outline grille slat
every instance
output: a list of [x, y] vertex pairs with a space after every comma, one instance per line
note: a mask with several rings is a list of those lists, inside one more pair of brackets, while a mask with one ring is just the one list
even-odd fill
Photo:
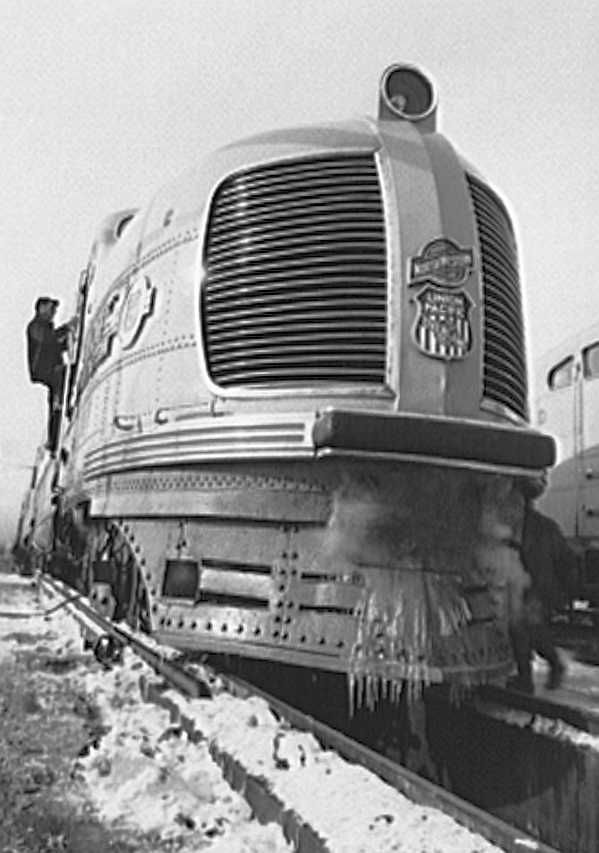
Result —
[[[317, 365], [306, 364], [299, 368], [289, 366], [283, 371], [278, 372], [272, 369], [254, 369], [243, 371], [230, 371], [231, 384], [256, 385], [266, 385], [275, 382], [283, 386], [287, 386], [319, 382], [333, 382], [344, 385], [350, 382], [361, 382], [368, 383], [372, 372], [370, 366], [352, 365], [351, 370], [351, 379], [348, 379], [348, 365], [322, 365], [320, 357]], [[323, 380], [323, 370], [327, 372]]]
[[[268, 315], [262, 317], [256, 322], [254, 309], [240, 309], [228, 310], [226, 316], [213, 325], [214, 334], [223, 330], [233, 330], [243, 325], [248, 329], [254, 328], [258, 329], [270, 325], [287, 324], [287, 328], [301, 322], [304, 326], [323, 323], [330, 320], [331, 328], [337, 328], [337, 324], [339, 315], [338, 311], [320, 311], [316, 318], [313, 313], [293, 311], [293, 306], [288, 309], [286, 317], [285, 312], [270, 308]], [[368, 324], [371, 328], [378, 325], [385, 327], [384, 317], [374, 312], [364, 312], [345, 318], [344, 328], [360, 330], [364, 326], [363, 319], [368, 320]], [[330, 303], [328, 301], [325, 306], [329, 307]]]
[[254, 205], [249, 210], [247, 205], [232, 206], [219, 211], [220, 220], [216, 234], [232, 229], [236, 230], [241, 223], [245, 227], [259, 225], [263, 222], [267, 224], [276, 223], [281, 220], [288, 221], [290, 213], [298, 217], [298, 223], [301, 224], [313, 215], [326, 215], [329, 211], [334, 212], [340, 217], [353, 210], [359, 205], [363, 209], [366, 219], [371, 221], [377, 214], [378, 206], [375, 199], [360, 198], [359, 194], [345, 196], [344, 200], [333, 203], [334, 199], [315, 196], [310, 198], [298, 200], [282, 200]]
[[[299, 160], [281, 161], [260, 167], [259, 169], [248, 171], [240, 175], [240, 182], [246, 185], [259, 184], [266, 182], [271, 184], [296, 178], [302, 179], [313, 176], [320, 178], [324, 177], [321, 166], [324, 161], [327, 166], [326, 175], [351, 175], [354, 179], [363, 174], [371, 175], [370, 156], [365, 157], [319, 158]], [[223, 192], [229, 192], [235, 188], [223, 188]]]
[[501, 305], [500, 313], [505, 313], [506, 302], [510, 305], [511, 311], [507, 318], [517, 325], [522, 321], [519, 313], [520, 301], [518, 298], [518, 291], [508, 288], [504, 279], [500, 278], [498, 274], [488, 268], [486, 278], [489, 284], [487, 291], [487, 302], [490, 304]]
[[487, 323], [494, 324], [496, 328], [500, 327], [508, 328], [514, 331], [517, 339], [516, 344], [518, 345], [523, 333], [522, 323], [518, 321], [517, 317], [506, 315], [505, 306], [507, 300], [501, 300], [502, 294], [495, 293], [487, 301], [485, 307]]
[[[346, 293], [348, 277], [345, 269], [341, 270], [341, 274], [336, 274], [330, 268], [326, 268], [326, 277], [313, 275], [319, 270], [310, 269], [310, 275], [296, 272], [293, 276], [283, 270], [274, 271], [267, 276], [257, 275], [255, 271], [253, 275], [244, 276], [240, 275], [226, 277], [220, 282], [212, 282], [206, 298], [212, 298], [214, 293], [223, 292], [229, 289], [245, 287], [250, 293], [260, 283], [264, 290], [272, 289], [278, 282], [286, 283], [292, 280], [298, 295], [318, 296], [325, 285], [341, 285]], [[363, 277], [360, 283], [360, 288], [368, 293], [374, 287], [380, 287], [381, 282], [379, 277]], [[360, 265], [360, 272], [368, 271], [367, 267]], [[331, 291], [331, 287], [327, 287], [327, 292]]]
[[502, 202], [488, 186], [472, 174], [466, 176], [477, 224], [481, 255], [483, 287], [483, 316], [484, 340], [483, 363], [483, 397], [505, 406], [523, 419], [527, 417], [527, 380], [524, 333], [516, 241], [509, 216]]
[[[306, 192], [307, 188], [312, 189], [312, 194], [337, 195], [341, 201], [347, 193], [363, 194], [372, 200], [376, 199], [376, 188], [371, 181], [371, 172], [353, 177], [343, 173], [333, 171], [323, 180], [323, 171], [314, 171], [290, 180], [286, 179], [277, 182], [273, 175], [266, 177], [260, 182], [249, 182], [237, 181], [235, 176], [231, 177], [227, 186], [222, 188], [222, 196], [223, 204], [229, 205], [240, 199], [243, 205], [250, 194], [259, 203], [267, 196], [277, 198], [285, 196], [291, 196], [293, 200], [309, 197]], [[321, 166], [328, 170], [327, 162], [323, 160]], [[234, 181], [236, 186], [231, 186]]]
[[[497, 387], [499, 396], [500, 392], [507, 399], [512, 391], [512, 378], [500, 369], [496, 369], [491, 366], [489, 368], [489, 374], [493, 379], [493, 381]], [[498, 396], [497, 402], [501, 402]]]
[[[290, 206], [301, 215], [303, 210], [314, 209], [316, 213], [322, 213], [321, 207], [338, 207], [340, 211], [351, 209], [351, 205], [357, 202], [364, 206], [365, 210], [375, 211], [378, 204], [377, 194], [373, 192], [371, 186], [365, 184], [363, 188], [358, 185], [345, 186], [333, 185], [314, 186], [304, 183], [301, 189], [292, 186], [282, 187], [275, 192], [262, 191], [252, 199], [252, 213], [256, 215], [268, 211], [275, 213]], [[243, 216], [247, 206], [247, 192], [221, 200], [221, 213], [225, 219]]]
[[[247, 301], [249, 306], [253, 302], [259, 304], [265, 303], [272, 306], [278, 301], [283, 301], [291, 311], [295, 306], [288, 306], [289, 280], [278, 281], [274, 280], [258, 284], [252, 288], [246, 284], [234, 285], [227, 285], [221, 288], [217, 292], [206, 297], [207, 304], [218, 306], [221, 302], [220, 310], [225, 310], [234, 300]], [[322, 287], [320, 292], [298, 292], [296, 298], [298, 302], [306, 304], [308, 308], [320, 305], [325, 308], [327, 304], [337, 301], [341, 308], [345, 303], [346, 287], [334, 284], [329, 287]], [[355, 288], [355, 299], [369, 302], [372, 297], [372, 288]]]
[[[376, 308], [370, 309], [371, 297], [367, 294], [357, 294], [349, 311], [345, 298], [345, 294], [337, 292], [325, 293], [311, 298], [304, 296], [291, 305], [284, 298], [286, 294], [269, 289], [264, 292], [250, 297], [242, 290], [228, 294], [219, 300], [211, 299], [207, 304], [208, 309], [219, 311], [219, 318], [229, 318], [233, 313], [238, 317], [241, 310], [250, 318], [251, 312], [262, 311], [267, 315], [278, 311], [283, 315], [294, 316], [296, 312], [303, 311], [304, 315], [311, 312], [318, 312], [316, 319], [321, 317], [321, 311], [336, 309], [336, 319], [341, 312], [346, 317], [354, 317], [357, 311], [368, 311], [370, 315], [384, 317], [383, 313]], [[255, 318], [258, 323], [260, 318]]]
[[486, 255], [487, 275], [495, 277], [496, 281], [509, 283], [511, 292], [518, 292], [518, 286], [519, 276], [517, 268], [513, 267], [509, 260], [502, 258], [500, 248], [488, 243], [486, 247]]
[[[377, 193], [373, 192], [370, 183], [363, 183], [362, 188], [352, 182], [345, 187], [338, 182], [324, 183], [313, 180], [308, 183], [304, 181], [279, 187], [275, 190], [268, 188], [252, 189], [252, 207], [258, 212], [262, 209], [276, 209], [282, 207], [287, 207], [290, 203], [299, 207], [315, 204], [325, 204], [333, 206], [338, 203], [345, 204], [357, 201], [369, 203], [376, 205], [378, 201]], [[249, 187], [241, 187], [236, 194], [226, 198], [221, 196], [221, 212], [242, 215], [247, 205]]]
[[387, 291], [386, 250], [381, 190], [373, 154], [283, 162], [249, 169], [228, 177], [216, 191], [208, 220], [202, 300], [202, 317], [207, 363], [211, 377], [220, 386], [269, 384], [290, 385], [304, 382], [383, 383], [385, 374]]
[[268, 257], [254, 257], [248, 252], [244, 258], [219, 263], [220, 271], [214, 274], [214, 281], [228, 280], [230, 276], [238, 271], [251, 277], [257, 274], [268, 275], [272, 272], [287, 271], [287, 276], [293, 278], [296, 270], [319, 275], [346, 273], [350, 274], [360, 271], [376, 274], [378, 266], [376, 259], [376, 250], [371, 251], [374, 257], [371, 265], [364, 256], [370, 254], [370, 250], [366, 249], [362, 252], [348, 251], [346, 255], [340, 255], [333, 246], [319, 249], [319, 255], [316, 259], [309, 248], [302, 249], [302, 254], [306, 257], [298, 257], [298, 249], [293, 249]]
[[[263, 368], [269, 367], [278, 370], [278, 350], [267, 347], [261, 348], [248, 348], [244, 358], [232, 357], [230, 353], [222, 358], [227, 358], [232, 369], [244, 368], [251, 369], [255, 361], [258, 357]], [[286, 348], [287, 365], [301, 369], [304, 365], [315, 364], [321, 364], [324, 359], [327, 363], [334, 364], [323, 347], [317, 347], [313, 349], [307, 347], [290, 347]], [[377, 352], [369, 352], [367, 348], [361, 348], [358, 352], [340, 348], [336, 351], [336, 361], [342, 358], [346, 365], [360, 361], [377, 362]], [[217, 356], [214, 361], [219, 361]]]
[[492, 329], [494, 334], [500, 339], [504, 339], [505, 346], [506, 350], [517, 348], [519, 341], [519, 337], [516, 330], [506, 327], [502, 327], [500, 323], [492, 320], [494, 319], [488, 319], [489, 325]]
[[522, 392], [526, 387], [526, 383], [522, 380], [518, 382], [514, 380], [512, 375], [514, 367], [514, 362], [504, 359], [500, 361], [490, 356], [487, 368], [489, 373], [495, 375], [504, 377], [505, 382], [508, 380], [512, 383]]
[[282, 216], [270, 223], [262, 222], [258, 225], [244, 222], [243, 224], [237, 223], [229, 229], [217, 225], [211, 231], [211, 250], [216, 251], [219, 245], [223, 244], [223, 248], [241, 242], [250, 240], [255, 242], [283, 240], [296, 235], [303, 237], [312, 235], [337, 233], [350, 237], [357, 235], [363, 235], [370, 231], [380, 235], [380, 218], [377, 210], [370, 214], [362, 209], [358, 214], [353, 209], [341, 214], [332, 223], [329, 215], [316, 213], [302, 217], [298, 215], [290, 222]]
[[292, 191], [296, 196], [305, 193], [307, 184], [313, 192], [324, 191], [338, 191], [340, 187], [346, 187], [354, 191], [362, 187], [372, 190], [371, 170], [369, 166], [362, 169], [356, 168], [355, 160], [350, 168], [336, 169], [328, 162], [326, 172], [319, 166], [298, 172], [277, 174], [274, 170], [262, 169], [255, 170], [256, 175], [263, 173], [260, 177], [242, 177], [222, 188], [221, 197], [224, 204], [242, 199], [249, 193], [256, 199], [279, 194], [287, 195]]
[[[233, 259], [251, 257], [275, 257], [289, 253], [293, 253], [300, 256], [306, 252], [306, 237], [304, 233], [294, 237], [288, 236], [281, 240], [265, 239], [241, 240], [237, 241], [229, 240], [220, 250], [214, 246], [212, 250], [212, 261], [222, 263], [221, 258]], [[378, 235], [365, 235], [361, 232], [342, 232], [336, 240], [332, 243], [330, 233], [319, 235], [316, 231], [309, 234], [311, 244], [308, 250], [313, 251], [315, 246], [319, 246], [329, 253], [333, 250], [340, 256], [346, 254], [348, 250], [355, 251], [358, 245], [366, 250], [371, 246], [371, 253], [384, 247], [384, 242], [381, 237], [377, 242]]]
[[[278, 334], [270, 328], [265, 334], [259, 335], [254, 334], [248, 335], [240, 333], [236, 338], [221, 335], [213, 345], [215, 355], [220, 352], [226, 353], [250, 346], [260, 347], [264, 346], [273, 347], [278, 347], [285, 344], [291, 347], [295, 342], [307, 347], [316, 346], [322, 346], [323, 330], [307, 330], [301, 334]], [[377, 332], [360, 332], [354, 338], [349, 339], [341, 332], [337, 332], [329, 327], [326, 331], [327, 337], [334, 339], [341, 345], [357, 349], [368, 346], [369, 342], [376, 344], [378, 337]]]

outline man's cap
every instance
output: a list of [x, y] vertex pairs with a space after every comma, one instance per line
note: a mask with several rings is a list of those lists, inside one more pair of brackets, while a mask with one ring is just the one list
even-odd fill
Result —
[[42, 305], [47, 304], [52, 304], [56, 306], [60, 305], [59, 304], [59, 300], [55, 299], [56, 298], [46, 296], [42, 296], [37, 299], [35, 305], [36, 312]]

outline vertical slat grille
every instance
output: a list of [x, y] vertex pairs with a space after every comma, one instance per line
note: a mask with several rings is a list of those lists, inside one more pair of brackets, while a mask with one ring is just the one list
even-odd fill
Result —
[[516, 241], [509, 216], [501, 201], [489, 187], [469, 173], [467, 179], [477, 224], [481, 254], [483, 289], [484, 322], [483, 389], [485, 398], [505, 406], [523, 418], [527, 417], [527, 378], [523, 322]]
[[205, 275], [202, 294], [202, 317], [207, 364], [211, 377], [219, 386], [294, 385], [318, 382], [383, 383], [386, 351], [386, 257], [383, 207], [377, 171], [373, 154], [286, 162], [249, 169], [230, 176], [217, 189], [209, 215], [205, 257]]

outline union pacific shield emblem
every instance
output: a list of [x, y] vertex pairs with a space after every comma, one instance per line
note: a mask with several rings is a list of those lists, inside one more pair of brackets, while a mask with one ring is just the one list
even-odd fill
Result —
[[423, 288], [415, 297], [418, 313], [412, 332], [414, 341], [421, 351], [432, 357], [448, 360], [461, 359], [469, 353], [472, 343], [472, 334], [469, 317], [469, 313], [473, 303], [468, 294], [463, 291], [455, 291], [428, 285]]

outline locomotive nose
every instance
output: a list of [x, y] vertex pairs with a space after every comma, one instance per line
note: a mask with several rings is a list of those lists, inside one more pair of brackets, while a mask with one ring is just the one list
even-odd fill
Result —
[[379, 120], [406, 120], [416, 124], [421, 131], [434, 131], [436, 126], [437, 94], [435, 85], [429, 75], [415, 66], [403, 63], [390, 65], [382, 75], [379, 90]]

